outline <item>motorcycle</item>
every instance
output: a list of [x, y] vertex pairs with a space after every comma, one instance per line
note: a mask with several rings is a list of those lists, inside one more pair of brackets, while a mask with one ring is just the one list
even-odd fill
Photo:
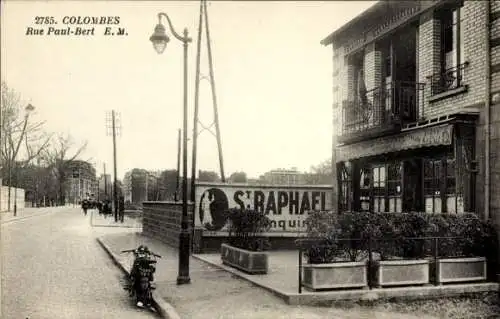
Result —
[[142, 307], [145, 305], [151, 308], [152, 300], [152, 291], [156, 288], [153, 282], [154, 280], [153, 275], [156, 269], [155, 265], [157, 262], [156, 258], [161, 258], [161, 256], [149, 250], [147, 246], [141, 245], [136, 249], [126, 250], [122, 250], [122, 253], [134, 253], [134, 259], [131, 271], [129, 277], [129, 283], [124, 290], [128, 290], [131, 297], [135, 295], [136, 297], [136, 303], [138, 307]]

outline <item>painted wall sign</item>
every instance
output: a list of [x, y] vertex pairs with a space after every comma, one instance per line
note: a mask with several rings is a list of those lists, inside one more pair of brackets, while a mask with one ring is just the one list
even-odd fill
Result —
[[404, 132], [400, 134], [393, 136], [379, 138], [372, 140], [360, 142], [355, 144], [342, 146], [337, 149], [337, 162], [339, 162], [353, 159], [398, 151], [408, 149], [419, 148], [429, 146], [450, 145], [453, 140], [453, 125], [441, 125], [412, 131]]
[[332, 186], [305, 186], [301, 185], [296, 187], [276, 185], [275, 186], [263, 185], [200, 183], [196, 186], [195, 219], [195, 226], [204, 229], [203, 236], [225, 236], [228, 232], [228, 222], [224, 216], [224, 212], [232, 208], [242, 208], [253, 209], [260, 212], [264, 212], [271, 220], [271, 230], [265, 235], [274, 236], [294, 236], [306, 230], [304, 222], [311, 210], [331, 210]]

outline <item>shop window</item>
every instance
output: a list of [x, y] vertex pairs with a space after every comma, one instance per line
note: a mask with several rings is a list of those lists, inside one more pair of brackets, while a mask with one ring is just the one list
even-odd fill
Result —
[[339, 174], [340, 178], [339, 207], [340, 211], [346, 211], [350, 210], [350, 206], [352, 195], [351, 189], [352, 181], [351, 166], [349, 162], [341, 163], [339, 171], [341, 173]]
[[388, 175], [387, 186], [388, 192], [389, 212], [402, 212], [402, 197], [401, 199], [402, 191], [401, 179], [402, 171], [402, 166], [400, 162], [392, 163], [388, 164]]
[[386, 184], [386, 165], [372, 165], [373, 183], [373, 192], [374, 212], [386, 212], [385, 204]]
[[[443, 210], [443, 201], [446, 201], [446, 213], [452, 213], [463, 212], [463, 198], [457, 191], [457, 177], [456, 161], [453, 154], [448, 154], [447, 156], [437, 159], [424, 159], [424, 189], [425, 211], [429, 213], [441, 213]], [[442, 193], [442, 189], [446, 190], [444, 194]]]
[[369, 168], [364, 167], [366, 168], [361, 168], [360, 173], [360, 210], [363, 211], [370, 211], [370, 195], [371, 187], [370, 172]]
[[442, 163], [441, 159], [424, 159], [424, 190], [425, 212], [430, 213], [440, 213], [442, 204], [441, 199], [441, 185], [442, 167]]

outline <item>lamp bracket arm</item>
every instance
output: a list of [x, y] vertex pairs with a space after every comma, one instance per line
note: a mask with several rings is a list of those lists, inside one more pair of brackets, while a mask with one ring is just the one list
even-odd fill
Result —
[[169, 17], [166, 13], [162, 12], [158, 13], [158, 18], [160, 25], [161, 23], [161, 18], [162, 16], [166, 18], [167, 21], [171, 31], [175, 38], [176, 38], [182, 42], [185, 43], [191, 42], [192, 40], [188, 35], [187, 29], [184, 29], [184, 36], [179, 35], [175, 30], [171, 21]]

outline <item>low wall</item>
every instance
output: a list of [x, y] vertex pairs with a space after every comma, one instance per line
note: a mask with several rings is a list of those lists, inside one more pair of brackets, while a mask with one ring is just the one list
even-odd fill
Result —
[[[0, 211], [7, 211], [8, 209], [8, 193], [9, 187], [7, 186], [0, 186]], [[25, 207], [25, 193], [24, 189], [18, 188], [17, 189], [17, 209], [21, 209]], [[14, 195], [16, 194], [16, 190], [13, 186], [10, 190], [11, 191], [10, 204], [10, 210], [12, 211], [13, 209], [15, 200], [14, 199]]]
[[[143, 228], [142, 233], [146, 236], [157, 239], [164, 243], [177, 248], [179, 241], [179, 235], [181, 228], [182, 206], [182, 202], [177, 202], [164, 201], [160, 202], [143, 202]], [[193, 220], [193, 203], [188, 203], [189, 232], [191, 233]]]

